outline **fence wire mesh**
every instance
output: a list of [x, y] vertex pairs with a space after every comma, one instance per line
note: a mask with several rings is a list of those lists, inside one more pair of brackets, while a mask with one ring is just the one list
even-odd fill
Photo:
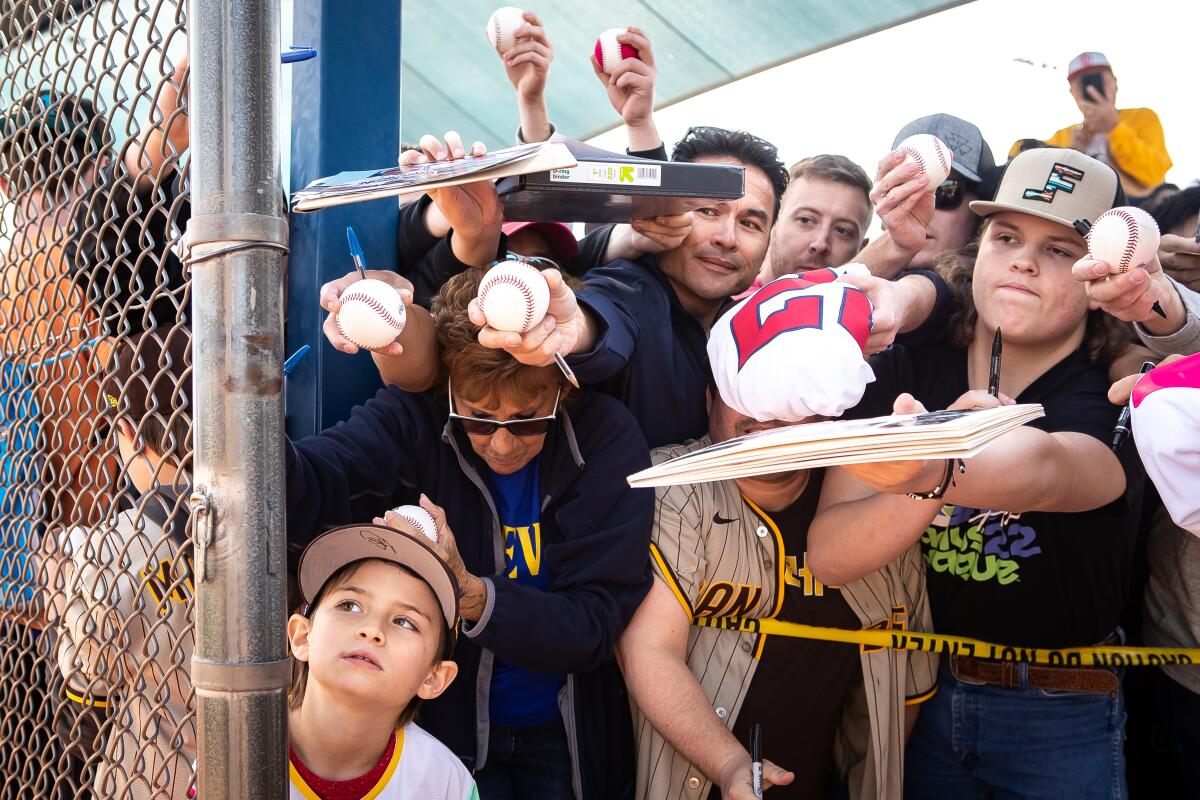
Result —
[[189, 281], [179, 257], [181, 234], [188, 219], [185, 0], [0, 0], [0, 461], [0, 798], [186, 798], [194, 783], [195, 735], [194, 695], [188, 675], [193, 647], [193, 580], [188, 506], [191, 451]]

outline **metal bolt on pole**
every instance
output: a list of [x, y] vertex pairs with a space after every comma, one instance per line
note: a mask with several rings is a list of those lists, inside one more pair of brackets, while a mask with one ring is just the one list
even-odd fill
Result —
[[287, 797], [286, 688], [290, 674], [285, 639], [286, 587], [282, 379], [284, 278], [287, 232], [280, 175], [279, 130], [279, 5], [277, 0], [192, 0], [189, 34], [191, 68], [189, 106], [193, 214], [186, 235], [192, 276], [194, 435], [196, 638], [193, 665], [198, 734], [197, 788], [202, 799], [282, 800]]

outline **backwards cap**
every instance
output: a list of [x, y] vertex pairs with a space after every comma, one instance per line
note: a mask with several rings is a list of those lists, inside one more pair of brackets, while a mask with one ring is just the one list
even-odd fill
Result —
[[761, 421], [775, 420], [797, 422], [814, 415], [836, 416], [859, 402], [867, 384], [875, 378], [864, 358], [864, 349], [871, 327], [871, 305], [865, 295], [853, 286], [835, 280], [841, 275], [866, 269], [854, 264], [836, 269], [823, 269], [781, 277], [766, 284], [725, 313], [714, 325], [708, 343], [708, 353], [720, 398], [736, 412]]

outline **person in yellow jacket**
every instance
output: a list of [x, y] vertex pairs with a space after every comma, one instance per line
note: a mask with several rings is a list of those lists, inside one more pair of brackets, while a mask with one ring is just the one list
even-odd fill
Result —
[[[1117, 82], [1107, 57], [1100, 52], [1084, 52], [1072, 59], [1067, 70], [1071, 93], [1083, 115], [1083, 122], [1059, 130], [1045, 142], [1049, 147], [1070, 147], [1107, 163], [1119, 173], [1124, 191], [1132, 198], [1144, 197], [1164, 181], [1172, 162], [1166, 148], [1162, 126], [1156, 113], [1148, 108], [1117, 109], [1115, 102]], [[1010, 158], [1019, 152], [1019, 141], [1010, 152]], [[1093, 82], [1097, 79], [1102, 92]]]

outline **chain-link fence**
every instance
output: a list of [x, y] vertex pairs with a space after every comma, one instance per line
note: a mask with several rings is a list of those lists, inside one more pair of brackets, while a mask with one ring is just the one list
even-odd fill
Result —
[[193, 566], [188, 509], [191, 487], [191, 401], [189, 279], [180, 257], [180, 238], [190, 213], [187, 174], [187, 42], [184, 0], [0, 0], [0, 498], [0, 798], [183, 798], [192, 790], [196, 744], [195, 697], [188, 677], [193, 648]]

